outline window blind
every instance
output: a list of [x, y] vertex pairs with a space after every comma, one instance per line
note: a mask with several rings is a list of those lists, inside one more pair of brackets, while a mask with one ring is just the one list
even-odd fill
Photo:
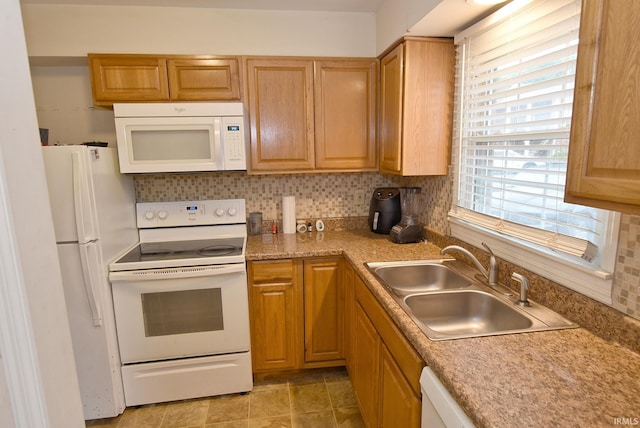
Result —
[[580, 13], [580, 0], [515, 0], [496, 14], [456, 36], [457, 56], [455, 145], [457, 149], [455, 202], [450, 215], [490, 229], [589, 260], [596, 258], [605, 212], [593, 208], [569, 204], [563, 201], [571, 120]]

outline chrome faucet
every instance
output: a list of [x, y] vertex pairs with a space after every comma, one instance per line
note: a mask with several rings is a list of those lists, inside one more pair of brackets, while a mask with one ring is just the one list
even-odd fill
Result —
[[520, 284], [520, 297], [516, 304], [523, 306], [530, 306], [528, 299], [528, 291], [530, 288], [530, 284], [527, 278], [520, 274], [513, 272], [511, 278]]
[[441, 250], [440, 254], [443, 255], [452, 250], [456, 250], [466, 255], [476, 266], [487, 280], [490, 286], [494, 286], [498, 285], [498, 264], [495, 256], [492, 251], [486, 243], [482, 242], [483, 247], [489, 252], [490, 256], [489, 266], [486, 270], [480, 263], [474, 255], [464, 248], [459, 246], [453, 245], [445, 247]]

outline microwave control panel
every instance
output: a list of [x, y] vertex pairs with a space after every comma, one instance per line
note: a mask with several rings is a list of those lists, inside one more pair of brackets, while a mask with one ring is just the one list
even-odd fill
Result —
[[245, 154], [245, 144], [243, 118], [241, 117], [224, 117], [222, 121], [222, 127], [223, 141], [225, 156], [225, 169], [246, 169]]

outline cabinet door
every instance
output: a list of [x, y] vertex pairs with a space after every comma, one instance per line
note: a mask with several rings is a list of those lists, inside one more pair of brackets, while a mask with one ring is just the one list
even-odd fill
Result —
[[455, 50], [452, 39], [416, 38], [407, 38], [381, 59], [380, 150], [380, 171], [407, 176], [430, 175], [447, 175], [450, 161], [451, 134], [453, 113], [454, 71]]
[[250, 58], [246, 60], [247, 78], [247, 93], [249, 105], [251, 136], [251, 171], [276, 171], [309, 170], [314, 169], [314, 124], [313, 101], [313, 61], [298, 59], [270, 59]]
[[639, 110], [640, 100], [640, 47], [637, 42], [637, 33], [640, 26], [640, 3], [636, 0], [594, 0], [583, 2], [577, 62], [575, 95], [573, 109], [565, 201], [640, 215], [640, 145], [637, 141], [640, 130]]
[[289, 260], [276, 261], [249, 262], [250, 311], [251, 339], [253, 368], [254, 372], [299, 368], [298, 350], [301, 345], [298, 338], [301, 336], [298, 311], [302, 304], [296, 278], [296, 262]]
[[305, 362], [338, 360], [344, 358], [344, 290], [341, 279], [341, 258], [336, 258], [305, 260], [304, 265], [304, 301], [305, 323]]
[[167, 62], [171, 100], [176, 101], [234, 100], [240, 100], [239, 68], [238, 58], [232, 58], [199, 59], [179, 58], [169, 58]]
[[380, 115], [379, 128], [380, 172], [401, 173], [401, 166], [402, 148], [401, 144], [402, 134], [401, 130], [402, 114], [402, 89], [404, 85], [403, 77], [404, 45], [400, 44], [381, 59], [380, 64]]
[[421, 401], [419, 396], [416, 396], [411, 386], [405, 378], [400, 368], [386, 346], [381, 345], [380, 384], [381, 405], [379, 418], [380, 426], [389, 428], [402, 427], [410, 428], [413, 427], [417, 428], [420, 426], [421, 412]]
[[360, 304], [356, 302], [355, 307], [355, 323], [354, 327], [355, 337], [355, 342], [353, 360], [353, 369], [352, 382], [354, 391], [356, 395], [363, 418], [367, 426], [374, 427], [378, 426], [379, 382], [379, 377], [380, 361], [379, 356], [380, 338], [375, 327]]
[[165, 58], [141, 55], [111, 55], [89, 54], [88, 56], [92, 87], [93, 100], [95, 105], [111, 105], [115, 102], [142, 101], [169, 101], [168, 79]]
[[316, 61], [314, 82], [315, 90], [315, 141], [316, 169], [365, 170], [374, 170], [376, 166], [376, 118], [377, 64], [375, 60], [332, 60]]

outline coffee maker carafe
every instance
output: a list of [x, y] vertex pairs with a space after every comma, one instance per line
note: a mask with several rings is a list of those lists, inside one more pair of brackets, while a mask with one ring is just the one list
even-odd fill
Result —
[[424, 208], [424, 202], [421, 193], [421, 187], [404, 187], [400, 189], [401, 215], [401, 222], [392, 227], [389, 237], [391, 241], [401, 244], [418, 242], [422, 239], [423, 227], [420, 221], [420, 215]]

